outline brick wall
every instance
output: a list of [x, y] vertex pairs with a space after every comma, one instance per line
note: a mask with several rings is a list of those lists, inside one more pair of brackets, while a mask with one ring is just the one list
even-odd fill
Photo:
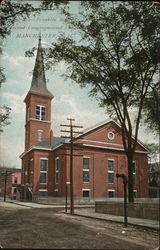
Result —
[[[42, 139], [44, 140], [48, 138], [49, 138], [50, 131], [51, 125], [51, 98], [43, 96], [33, 94], [29, 93], [27, 96], [26, 100], [25, 98], [26, 106], [26, 116], [25, 135], [25, 150], [26, 150], [31, 146], [37, 143], [38, 143], [38, 130], [42, 130], [43, 131], [43, 135]], [[39, 105], [45, 106], [45, 121], [42, 121], [36, 120], [36, 106]], [[29, 115], [29, 121], [28, 118], [28, 108], [30, 108]], [[27, 142], [27, 133], [29, 134], [28, 143]]]
[[[107, 198], [109, 190], [114, 192], [114, 197], [123, 197], [123, 185], [122, 180], [116, 178], [116, 173], [125, 174], [128, 178], [127, 158], [123, 150], [121, 134], [120, 129], [111, 123], [110, 126], [104, 126], [90, 132], [89, 134], [83, 135], [83, 139], [78, 139], [78, 142], [83, 142], [84, 145], [78, 148], [74, 147], [73, 158], [73, 172], [74, 196], [77, 198], [83, 196], [83, 190], [89, 190], [90, 199], [99, 198]], [[64, 145], [54, 150], [32, 150], [23, 157], [23, 165], [26, 165], [26, 170], [27, 174], [25, 177], [25, 183], [30, 183], [30, 160], [34, 158], [34, 180], [33, 191], [35, 195], [39, 195], [39, 189], [48, 190], [48, 196], [55, 196], [57, 189], [59, 197], [64, 197], [66, 190], [66, 182], [70, 181], [70, 145]], [[141, 145], [138, 145], [134, 158], [136, 165], [136, 182], [134, 189], [138, 198], [144, 197], [148, 197], [148, 172], [147, 165], [148, 163], [146, 151]], [[40, 158], [48, 158], [48, 180], [47, 184], [40, 185]], [[83, 180], [83, 157], [89, 157], [89, 182], [84, 184]], [[111, 185], [108, 181], [108, 160], [113, 160], [114, 164], [114, 181]], [[58, 156], [59, 160], [59, 182], [55, 184], [55, 163]], [[42, 125], [38, 121], [37, 124], [32, 121], [32, 130], [34, 131]], [[108, 132], [115, 132], [115, 136], [113, 140], [108, 140]], [[34, 140], [35, 133], [31, 134], [31, 136]], [[45, 131], [50, 131], [46, 127]]]

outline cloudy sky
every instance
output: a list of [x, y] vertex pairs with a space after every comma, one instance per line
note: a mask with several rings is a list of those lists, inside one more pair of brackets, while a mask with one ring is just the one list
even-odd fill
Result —
[[[57, 38], [62, 31], [69, 35], [72, 31], [68, 29], [68, 28], [63, 21], [63, 18], [57, 10], [53, 12], [46, 12], [37, 17], [31, 16], [30, 20], [24, 22], [22, 19], [17, 21], [10, 36], [5, 41], [3, 45], [3, 52], [2, 65], [5, 69], [7, 80], [2, 86], [1, 90], [1, 105], [4, 104], [12, 108], [11, 119], [10, 118], [11, 124], [4, 128], [4, 132], [0, 136], [0, 158], [1, 160], [0, 165], [5, 165], [20, 168], [21, 166], [21, 161], [18, 156], [24, 151], [25, 119], [25, 108], [24, 99], [31, 86], [32, 75], [33, 67], [34, 69], [35, 58], [26, 58], [24, 55], [25, 51], [37, 45], [39, 40], [34, 36], [39, 34], [41, 30], [42, 38], [42, 46], [46, 46], [57, 39]], [[50, 92], [54, 95], [54, 99], [52, 101], [52, 128], [55, 136], [60, 136], [60, 124], [67, 123], [67, 117], [75, 118], [76, 124], [84, 126], [84, 129], [108, 118], [108, 115], [106, 114], [104, 109], [98, 107], [98, 104], [95, 99], [91, 99], [88, 95], [89, 89], [82, 89], [75, 83], [70, 80], [66, 80], [61, 76], [65, 71], [65, 66], [63, 62], [59, 63], [53, 71], [46, 72], [47, 85]], [[139, 139], [145, 142], [155, 141], [155, 137], [147, 132], [145, 128], [141, 127], [139, 135]], [[72, 2], [72, 9], [75, 14], [77, 10], [78, 2]]]

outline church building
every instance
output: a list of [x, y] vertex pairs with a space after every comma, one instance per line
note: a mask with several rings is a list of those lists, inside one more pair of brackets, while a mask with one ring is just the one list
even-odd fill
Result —
[[[41, 37], [39, 41], [33, 75], [30, 89], [24, 101], [26, 106], [25, 141], [25, 149], [20, 157], [22, 160], [22, 185], [32, 193], [33, 197], [45, 196], [56, 197], [65, 197], [66, 193], [66, 183], [70, 183], [70, 144], [67, 139], [55, 136], [51, 129], [51, 103], [54, 97], [47, 88], [43, 60], [43, 56], [41, 44]], [[88, 197], [91, 199], [111, 197], [123, 197], [123, 184], [121, 178], [116, 178], [116, 173], [128, 175], [127, 164], [127, 159], [125, 154], [123, 145], [120, 125], [113, 120], [109, 119], [83, 131], [83, 135], [79, 135], [74, 139], [73, 150], [73, 180], [74, 198]], [[148, 159], [147, 157], [148, 151], [141, 141], [138, 140], [133, 162], [134, 170], [133, 176], [134, 178], [134, 191], [135, 197], [139, 198], [148, 196]]]

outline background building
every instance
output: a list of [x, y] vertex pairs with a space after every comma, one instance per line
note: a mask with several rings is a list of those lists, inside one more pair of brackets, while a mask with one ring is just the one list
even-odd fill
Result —
[[[6, 181], [6, 198], [17, 199], [19, 199], [19, 195], [20, 195], [19, 189], [21, 182], [21, 169], [18, 169], [6, 167], [0, 167], [0, 196], [3, 197], [4, 197], [5, 187], [5, 179]], [[16, 184], [14, 188], [13, 185], [15, 184]], [[19, 188], [18, 186], [19, 184]]]
[[11, 192], [11, 199], [18, 200], [20, 200], [20, 194], [21, 178], [21, 170], [22, 169], [18, 170], [17, 171], [12, 173], [11, 176], [12, 187]]

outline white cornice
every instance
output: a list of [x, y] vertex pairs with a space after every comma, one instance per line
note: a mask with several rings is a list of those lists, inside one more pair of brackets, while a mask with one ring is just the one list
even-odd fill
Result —
[[[103, 146], [99, 146], [88, 144], [84, 144], [81, 146], [92, 147], [102, 149], [106, 149], [119, 151], [123, 151], [124, 153], [124, 149], [118, 148], [107, 147]], [[148, 153], [148, 152], [136, 150], [135, 153], [149, 154]]]
[[97, 141], [82, 139], [80, 139], [80, 140], [88, 142], [91, 142], [99, 144], [104, 144], [108, 145], [117, 146], [123, 147], [123, 145], [121, 144], [113, 143], [105, 142]]
[[39, 150], [52, 151], [52, 149], [51, 148], [47, 148], [35, 146], [31, 146], [28, 150], [22, 153], [22, 154], [18, 157], [22, 159], [22, 157], [23, 157], [28, 153], [33, 150]]
[[33, 121], [47, 123], [51, 123], [51, 121], [39, 120], [34, 118], [30, 118], [29, 121]]
[[34, 146], [34, 145], [30, 147], [27, 151], [23, 152], [19, 157], [21, 158], [31, 151], [34, 150], [42, 150], [49, 151], [53, 151], [63, 145], [64, 144], [60, 144], [58, 145], [51, 149], [52, 148], [39, 147], [41, 146], [37, 147], [39, 146]]
[[[30, 147], [30, 148], [19, 156], [22, 160], [22, 156], [23, 157], [28, 153], [33, 150], [42, 150], [49, 151], [53, 151], [62, 146], [63, 145], [65, 144], [60, 144], [58, 145], [51, 149], [52, 148], [47, 148], [35, 146]], [[124, 149], [120, 148], [116, 148], [112, 147], [103, 146], [88, 144], [83, 144], [80, 146], [89, 147], [103, 149], [104, 149], [119, 151], [125, 152]], [[135, 153], [148, 154], [148, 152], [137, 150], [135, 150]]]

